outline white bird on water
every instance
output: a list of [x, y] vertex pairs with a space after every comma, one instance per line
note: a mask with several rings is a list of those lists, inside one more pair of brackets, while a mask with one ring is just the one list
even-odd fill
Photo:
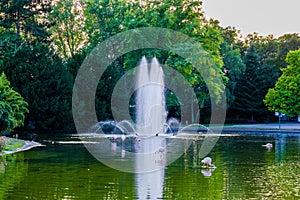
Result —
[[167, 150], [163, 147], [159, 147], [159, 149], [154, 153], [156, 154], [160, 154], [160, 159], [162, 159], [166, 151]]
[[124, 135], [121, 136], [122, 141], [122, 145], [126, 144], [125, 143], [126, 136]]
[[206, 157], [200, 162], [203, 164], [205, 164], [211, 166], [212, 164], [212, 159], [210, 157]]
[[114, 142], [116, 142], [117, 136], [115, 135], [112, 136]]
[[272, 143], [268, 143], [264, 145], [261, 146], [265, 146], [267, 148], [272, 148], [273, 146], [273, 144]]
[[201, 162], [204, 168], [215, 168], [215, 166], [216, 165], [212, 164], [212, 158], [208, 157], [206, 157], [202, 160], [201, 161]]

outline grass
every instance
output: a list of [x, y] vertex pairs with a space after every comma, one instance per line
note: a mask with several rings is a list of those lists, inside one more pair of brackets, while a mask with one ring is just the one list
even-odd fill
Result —
[[25, 142], [23, 141], [16, 140], [11, 138], [7, 138], [6, 143], [3, 149], [5, 151], [12, 151], [25, 145]]

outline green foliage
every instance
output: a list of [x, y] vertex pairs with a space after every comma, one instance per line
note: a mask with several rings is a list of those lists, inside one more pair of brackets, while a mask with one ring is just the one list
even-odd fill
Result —
[[[39, 129], [58, 129], [72, 127], [71, 98], [71, 89], [78, 70], [85, 57], [95, 46], [114, 35], [121, 32], [141, 27], [159, 27], [171, 29], [185, 34], [198, 41], [210, 57], [217, 70], [221, 75], [226, 86], [229, 115], [244, 115], [249, 119], [251, 115], [264, 117], [270, 114], [262, 102], [269, 88], [273, 88], [282, 71], [279, 69], [287, 66], [285, 59], [288, 52], [300, 48], [300, 40], [298, 34], [286, 34], [276, 39], [272, 35], [264, 37], [254, 33], [248, 36], [242, 40], [239, 31], [234, 28], [220, 28], [218, 21], [207, 20], [202, 9], [202, 1], [172, 0], [120, 1], [78, 0], [39, 1], [27, 0], [1, 0], [0, 5], [0, 69], [4, 71], [15, 90], [19, 92], [29, 104], [30, 113], [26, 115], [26, 123], [32, 122]], [[193, 88], [197, 95], [197, 102], [201, 108], [205, 108], [205, 116], [209, 115], [208, 111], [211, 105], [210, 94], [219, 102], [218, 96], [225, 90], [217, 83], [206, 83], [201, 75], [211, 73], [211, 69], [201, 73], [197, 73], [190, 60], [180, 57], [176, 52], [184, 53], [188, 50], [183, 45], [172, 48], [172, 52], [156, 49], [143, 49], [130, 52], [119, 58], [107, 69], [99, 82], [96, 94], [96, 106], [97, 114], [100, 120], [111, 118], [110, 103], [110, 97], [117, 80], [136, 65], [144, 54], [149, 59], [155, 56], [162, 64], [166, 64], [181, 73]], [[183, 106], [171, 91], [167, 89], [167, 106], [172, 107]], [[193, 52], [194, 63], [202, 64], [207, 61], [200, 52]], [[137, 30], [137, 40], [130, 42], [138, 46], [137, 41], [147, 42], [144, 35], [139, 35]], [[207, 84], [211, 84], [212, 91], [208, 91]], [[276, 93], [276, 87], [268, 93]], [[158, 41], [165, 38], [154, 38]], [[285, 96], [291, 95], [286, 92]]]
[[53, 43], [54, 49], [56, 49], [60, 56], [65, 59], [76, 56], [82, 49], [86, 45], [87, 41], [87, 35], [83, 28], [85, 25], [84, 15], [82, 7], [82, 4], [80, 0], [60, 0], [54, 3], [56, 4], [52, 7], [52, 11], [49, 17], [49, 21], [55, 21], [55, 23], [50, 29], [51, 34], [53, 39]]
[[3, 35], [6, 39], [2, 44], [1, 49], [3, 49], [2, 60], [0, 64], [0, 69], [3, 70], [8, 77], [13, 86], [24, 98], [29, 104], [29, 109], [30, 111], [26, 118], [26, 122], [29, 122], [34, 125], [38, 129], [57, 129], [69, 126], [71, 115], [70, 101], [71, 97], [71, 87], [72, 81], [70, 76], [65, 67], [63, 66], [62, 61], [56, 54], [45, 45], [38, 42], [36, 42], [31, 46], [24, 43], [13, 35]]
[[300, 47], [300, 39], [299, 35], [295, 33], [296, 34], [286, 34], [278, 38], [278, 48], [276, 58], [276, 63], [279, 68], [283, 68], [287, 66], [288, 64], [286, 61], [287, 54], [292, 50], [298, 50]]
[[89, 38], [89, 41], [92, 47], [96, 46], [98, 43], [102, 42], [112, 36], [123, 31], [126, 25], [125, 22], [125, 18], [129, 16], [129, 17], [133, 17], [131, 7], [129, 3], [125, 0], [117, 1], [108, 1], [88, 0], [84, 6], [83, 5], [84, 11], [84, 15], [86, 19], [85, 22], [85, 26], [86, 32]]
[[7, 141], [5, 146], [3, 150], [8, 151], [13, 151], [25, 145], [25, 142], [23, 141], [16, 140], [11, 138], [7, 138]]
[[[202, 3], [201, 1], [176, 1], [168, 0], [166, 1], [148, 1], [141, 5], [142, 8], [135, 11], [137, 19], [130, 19], [129, 23], [129, 28], [133, 28], [141, 26], [160, 27], [167, 28], [181, 32], [189, 36], [200, 43], [202, 47], [211, 57], [211, 59], [222, 76], [221, 68], [223, 64], [220, 53], [220, 45], [223, 41], [220, 30], [216, 21], [207, 21], [205, 18], [201, 9]], [[185, 44], [173, 48], [172, 53], [159, 50], [147, 50], [136, 52], [134, 57], [131, 53], [126, 59], [125, 66], [128, 65], [135, 66], [142, 55], [156, 56], [160, 62], [174, 68], [184, 76], [191, 86], [193, 86], [198, 96], [198, 102], [202, 103], [204, 99], [209, 104], [209, 97], [206, 84], [200, 74], [196, 72], [194, 66], [192, 66], [191, 61], [178, 56], [175, 52], [179, 52], [183, 54], [187, 54], [191, 52], [196, 53], [189, 59], [198, 59], [197, 61], [193, 60], [196, 63], [202, 64], [207, 61], [202, 54], [204, 52], [195, 52], [190, 49], [186, 49]], [[214, 91], [210, 91], [216, 98], [217, 102], [219, 94], [223, 92], [220, 86], [215, 86]], [[174, 99], [166, 102], [171, 106], [178, 106], [178, 101]], [[210, 72], [202, 72], [206, 74]]]
[[283, 74], [281, 76], [278, 80], [274, 88], [269, 89], [268, 93], [265, 97], [264, 103], [267, 105], [269, 110], [273, 111], [277, 111], [285, 114], [289, 116], [294, 116], [300, 113], [300, 49], [295, 51], [290, 51], [287, 56], [286, 62], [290, 64], [286, 68], [282, 69]]
[[25, 115], [25, 113], [28, 113], [28, 108], [27, 110], [28, 105], [27, 103], [19, 93], [13, 90], [11, 86], [4, 73], [2, 73], [0, 77], [0, 132], [5, 131], [10, 131], [17, 127], [24, 125]]
[[246, 67], [241, 57], [240, 46], [240, 41], [238, 37], [238, 31], [234, 29], [230, 28], [225, 28], [227, 29], [223, 29], [222, 34], [224, 39], [224, 43], [221, 44], [221, 53], [223, 57], [224, 67], [223, 65], [223, 70], [225, 74], [226, 77], [228, 77], [228, 81], [226, 85], [226, 90], [228, 106], [229, 107], [232, 105], [235, 99], [235, 91], [237, 82], [239, 81], [245, 71]]
[[[172, 29], [186, 34], [200, 43], [202, 47], [211, 57], [211, 59], [222, 76], [223, 74], [221, 70], [223, 63], [220, 53], [220, 45], [223, 41], [220, 29], [217, 22], [212, 20], [208, 22], [205, 18], [201, 9], [202, 1], [187, 1], [183, 0], [179, 1], [170, 0], [164, 1], [156, 1], [152, 0], [143, 2], [135, 1], [130, 2], [126, 1], [98, 1], [90, 0], [83, 6], [86, 19], [85, 24], [85, 30], [88, 34], [91, 47], [95, 46], [99, 43], [112, 36], [123, 31], [141, 27], [160, 27]], [[141, 58], [144, 54], [149, 60], [153, 56], [157, 57], [160, 63], [167, 64], [181, 73], [195, 89], [198, 97], [198, 102], [202, 103], [204, 98], [209, 104], [209, 96], [207, 87], [203, 79], [199, 73], [196, 72], [190, 61], [178, 56], [174, 52], [188, 51], [183, 47], [176, 47], [170, 52], [157, 49], [143, 49], [127, 53], [122, 57], [117, 59], [111, 69], [119, 70], [119, 75], [124, 75], [126, 71], [131, 69], [137, 65]], [[98, 86], [97, 97], [102, 100], [97, 104], [96, 102], [96, 107], [103, 117], [107, 111], [107, 107], [114, 82], [108, 88], [100, 83], [99, 83], [101, 91]], [[217, 102], [223, 90], [221, 86], [215, 83], [210, 83], [213, 89], [211, 92]], [[193, 62], [200, 65], [206, 61], [198, 54], [203, 52], [194, 52], [193, 58], [199, 60]], [[167, 101], [168, 106], [179, 106], [177, 98], [172, 98]], [[140, 40], [130, 41], [137, 46], [136, 41], [142, 41], [146, 43], [144, 35], [139, 35], [138, 30], [136, 37]], [[171, 93], [167, 93], [168, 97], [175, 97]], [[103, 75], [103, 79], [108, 79], [110, 76]], [[160, 41], [159, 37], [154, 41]], [[158, 37], [157, 35], [152, 35], [152, 37]], [[211, 72], [202, 72], [206, 74]], [[223, 77], [225, 82], [227, 78]], [[152, 44], [158, 46], [159, 44]]]
[[[288, 34], [278, 38], [274, 38], [272, 35], [266, 36], [260, 36], [256, 33], [248, 35], [243, 42], [241, 46], [241, 40], [237, 40], [233, 30], [227, 28], [224, 35], [225, 41], [233, 42], [233, 44], [229, 42], [231, 48], [235, 47], [240, 50], [243, 62], [245, 63], [247, 68], [246, 73], [237, 75], [238, 81], [233, 91], [234, 103], [229, 109], [227, 117], [237, 119], [240, 115], [242, 120], [254, 118], [259, 121], [267, 121], [273, 118], [273, 113], [269, 112], [263, 102], [263, 100], [268, 91], [268, 89], [274, 87], [276, 82], [281, 74], [280, 68], [287, 66], [279, 60], [286, 56], [286, 50], [295, 48], [297, 45], [297, 36], [294, 34], [290, 35]], [[256, 54], [256, 65], [254, 61], [253, 67], [249, 67], [249, 54], [251, 52], [254, 47]], [[229, 76], [229, 81], [227, 85], [228, 91], [232, 86], [232, 77]], [[232, 101], [232, 95], [227, 98]], [[226, 67], [226, 61], [224, 57], [225, 69]]]
[[2, 0], [0, 3], [0, 8], [1, 12], [0, 17], [0, 26], [6, 29], [15, 33], [18, 37], [23, 39], [28, 42], [35, 40], [43, 41], [44, 42], [48, 40], [49, 35], [47, 31], [47, 27], [51, 26], [51, 23], [46, 19], [47, 15], [50, 11], [50, 5], [51, 1], [46, 0], [46, 1], [22, 0]]
[[242, 74], [237, 82], [235, 93], [236, 98], [232, 106], [232, 111], [244, 116], [249, 120], [257, 120], [261, 117], [265, 116], [267, 114], [267, 110], [262, 101], [266, 92], [267, 88], [265, 87], [268, 85], [263, 82], [267, 80], [266, 79], [265, 66], [261, 64], [260, 56], [258, 55], [256, 47], [253, 44], [248, 50], [244, 58], [244, 62], [246, 66], [246, 71]]

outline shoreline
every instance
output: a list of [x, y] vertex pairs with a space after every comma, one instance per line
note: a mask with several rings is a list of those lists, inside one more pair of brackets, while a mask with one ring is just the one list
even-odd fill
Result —
[[23, 141], [25, 144], [22, 146], [13, 150], [4, 150], [0, 152], [0, 156], [7, 155], [7, 154], [11, 154], [19, 152], [26, 151], [33, 148], [42, 146], [46, 146], [34, 141], [24, 140], [19, 139], [15, 139], [13, 140], [19, 141]]
[[279, 126], [279, 123], [273, 123], [271, 124], [238, 124], [228, 125], [224, 125], [223, 130], [225, 132], [245, 132], [254, 133], [258, 132], [273, 133], [300, 133], [300, 123], [281, 123]]

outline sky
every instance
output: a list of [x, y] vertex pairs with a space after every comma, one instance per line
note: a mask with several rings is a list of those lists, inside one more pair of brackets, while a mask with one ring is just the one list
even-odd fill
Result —
[[244, 37], [252, 33], [256, 32], [260, 35], [267, 36], [265, 35], [273, 34], [276, 38], [287, 33], [300, 33], [300, 0], [203, 0], [203, 10], [207, 18], [212, 18], [217, 19], [222, 27], [230, 26], [240, 30]]

